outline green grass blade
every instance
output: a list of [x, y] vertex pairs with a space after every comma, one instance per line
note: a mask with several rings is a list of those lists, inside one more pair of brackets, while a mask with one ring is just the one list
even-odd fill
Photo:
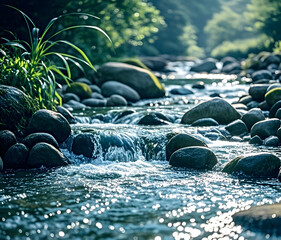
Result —
[[63, 56], [58, 53], [54, 53], [54, 55], [60, 58], [63, 62], [67, 72], [68, 76], [68, 78], [72, 79], [71, 78], [71, 73], [69, 65], [67, 62], [67, 61]]

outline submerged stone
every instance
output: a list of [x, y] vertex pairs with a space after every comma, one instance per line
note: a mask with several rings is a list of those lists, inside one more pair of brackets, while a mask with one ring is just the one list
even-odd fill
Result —
[[90, 133], [80, 133], [82, 134], [78, 134], [74, 139], [72, 146], [72, 150], [74, 154], [78, 155], [82, 155], [89, 158], [94, 158], [96, 157], [95, 154], [97, 150], [97, 144], [94, 135]]
[[178, 150], [173, 153], [170, 158], [169, 163], [171, 166], [176, 167], [182, 167], [201, 170], [210, 170], [216, 165], [218, 161], [215, 155], [209, 148], [203, 147], [186, 147]]

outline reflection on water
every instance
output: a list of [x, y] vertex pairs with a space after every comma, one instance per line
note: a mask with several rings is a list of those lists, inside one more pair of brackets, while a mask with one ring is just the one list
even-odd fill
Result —
[[[279, 149], [252, 146], [246, 143], [239, 143], [219, 141], [212, 142], [204, 137], [204, 132], [210, 128], [194, 128], [178, 124], [177, 121], [190, 105], [181, 104], [156, 107], [143, 106], [133, 107], [136, 111], [133, 115], [116, 124], [118, 112], [124, 110], [100, 109], [92, 109], [82, 114], [78, 113], [80, 124], [74, 125], [73, 130], [74, 134], [81, 132], [92, 132], [98, 139], [97, 147], [100, 151], [97, 159], [87, 159], [82, 156], [76, 156], [69, 152], [73, 139], [69, 140], [63, 151], [72, 161], [72, 165], [56, 169], [8, 172], [0, 176], [0, 239], [111, 239], [131, 239], [135, 240], [150, 239], [156, 240], [171, 239], [242, 239], [278, 239], [277, 237], [249, 231], [234, 223], [231, 216], [238, 211], [247, 209], [251, 206], [281, 202], [281, 191], [280, 184], [274, 179], [263, 179], [239, 178], [219, 172], [225, 164], [234, 157], [252, 152], [273, 151], [280, 156]], [[219, 163], [213, 171], [203, 172], [171, 168], [165, 160], [165, 145], [172, 133], [187, 132], [206, 140], [209, 146], [217, 155]], [[158, 111], [174, 117], [173, 124], [154, 127], [136, 125], [136, 120], [149, 109]], [[95, 115], [101, 113], [108, 117], [109, 121], [92, 122]], [[206, 86], [211, 91], [220, 91], [217, 86]], [[245, 87], [237, 86], [235, 91], [240, 88], [241, 92], [245, 91]], [[174, 86], [175, 82], [168, 84], [168, 89]], [[205, 95], [198, 91], [197, 96]]]

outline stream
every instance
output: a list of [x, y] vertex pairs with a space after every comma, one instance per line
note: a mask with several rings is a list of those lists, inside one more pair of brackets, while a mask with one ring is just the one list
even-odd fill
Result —
[[[35, 239], [103, 239], [107, 240], [120, 239], [144, 240], [149, 239], [157, 240], [180, 239], [226, 239], [251, 240], [278, 239], [278, 237], [250, 231], [233, 222], [232, 215], [237, 212], [254, 206], [281, 202], [281, 184], [275, 179], [263, 179], [241, 178], [220, 172], [226, 163], [237, 156], [255, 152], [273, 152], [281, 158], [281, 153], [279, 148], [250, 145], [246, 142], [240, 143], [208, 138], [208, 133], [215, 133], [224, 127], [196, 127], [180, 124], [181, 117], [189, 108], [202, 101], [210, 99], [216, 93], [231, 103], [248, 91], [249, 86], [235, 76], [196, 74], [188, 73], [189, 63], [173, 62], [168, 67], [172, 72], [161, 76], [167, 92], [174, 88], [185, 87], [193, 91], [193, 94], [184, 96], [174, 95], [161, 99], [140, 101], [128, 107], [110, 108], [94, 108], [79, 112], [73, 112], [79, 123], [72, 125], [73, 136], [69, 138], [61, 150], [70, 160], [72, 164], [66, 167], [51, 169], [9, 171], [0, 176], [0, 240]], [[165, 146], [171, 136], [177, 133], [189, 133], [203, 139], [214, 152], [219, 162], [212, 171], [200, 171], [172, 168], [165, 157]], [[96, 137], [96, 159], [88, 159], [82, 156], [77, 156], [70, 152], [74, 136], [82, 132], [92, 132]], [[170, 120], [171, 124], [159, 126], [142, 126], [136, 124], [144, 114], [150, 112], [160, 112]], [[199, 81], [205, 82], [205, 89], [193, 89], [192, 85]]]

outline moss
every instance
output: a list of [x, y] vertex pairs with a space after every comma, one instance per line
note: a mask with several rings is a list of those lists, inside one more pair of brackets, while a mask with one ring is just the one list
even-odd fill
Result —
[[225, 167], [223, 168], [222, 172], [231, 173], [233, 173], [235, 170], [237, 164], [242, 157], [236, 157], [236, 158], [227, 163]]
[[121, 61], [121, 62], [135, 66], [148, 70], [150, 69], [142, 62], [142, 61], [137, 58], [127, 58], [129, 59], [125, 59]]
[[163, 92], [165, 95], [165, 89], [164, 87], [155, 75], [150, 71], [148, 71], [149, 76], [150, 76], [154, 83], [157, 87], [157, 88]]
[[92, 93], [92, 91], [90, 87], [86, 84], [85, 83], [75, 82], [76, 83], [71, 83], [70, 86], [67, 87], [66, 92], [68, 93], [72, 93], [76, 94], [79, 98], [83, 99], [90, 98]]

